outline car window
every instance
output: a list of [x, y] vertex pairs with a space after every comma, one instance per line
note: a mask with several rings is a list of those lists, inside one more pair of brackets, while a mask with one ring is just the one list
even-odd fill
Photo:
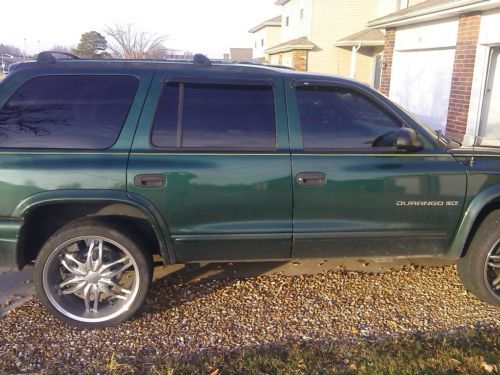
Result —
[[377, 147], [394, 147], [396, 142], [401, 123], [394, 118], [378, 105], [363, 95], [351, 90], [342, 88], [311, 86], [300, 86], [296, 91], [301, 124], [304, 149], [314, 150], [343, 149], [363, 149]]
[[[273, 91], [270, 85], [211, 84], [181, 83], [165, 85], [160, 99], [152, 135], [152, 143], [158, 147], [163, 147], [193, 149], [222, 149], [249, 150], [276, 149], [276, 124]], [[181, 133], [178, 137], [177, 131]]]
[[127, 116], [139, 83], [138, 78], [131, 76], [119, 76], [62, 75], [58, 76], [43, 76], [32, 79], [20, 87], [0, 111], [0, 147], [29, 148], [86, 149], [105, 149], [110, 147], [116, 142]]

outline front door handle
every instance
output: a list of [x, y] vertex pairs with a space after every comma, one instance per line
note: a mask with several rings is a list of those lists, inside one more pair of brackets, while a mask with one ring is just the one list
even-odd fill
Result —
[[141, 175], [136, 175], [134, 179], [134, 184], [139, 187], [148, 188], [158, 188], [162, 187], [166, 185], [166, 178], [164, 175], [158, 174], [139, 174]]
[[298, 184], [302, 185], [313, 186], [319, 186], [325, 184], [326, 180], [326, 174], [322, 172], [302, 172], [297, 174], [296, 179]]

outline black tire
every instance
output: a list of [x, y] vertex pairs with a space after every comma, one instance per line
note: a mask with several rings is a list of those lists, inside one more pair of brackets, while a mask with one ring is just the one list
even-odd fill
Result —
[[[153, 267], [152, 254], [141, 246], [144, 242], [129, 228], [122, 228], [115, 224], [97, 220], [80, 220], [68, 224], [52, 235], [44, 245], [38, 255], [34, 269], [34, 284], [39, 300], [52, 314], [62, 321], [81, 328], [93, 329], [116, 325], [130, 318], [141, 308], [144, 303], [152, 281]], [[130, 263], [129, 269], [121, 272], [114, 276], [107, 276], [106, 280], [115, 282], [117, 277], [123, 278], [126, 272], [132, 272], [132, 277], [126, 276], [131, 280], [133, 292], [125, 290], [127, 288], [116, 289], [120, 291], [115, 293], [112, 299], [98, 289], [102, 281], [83, 281], [96, 289], [93, 302], [87, 289], [85, 298], [78, 298], [77, 294], [73, 293], [61, 297], [61, 284], [51, 283], [49, 279], [62, 278], [67, 269], [62, 264], [63, 260], [72, 265], [75, 270], [84, 264], [84, 250], [80, 250], [80, 244], [87, 242], [94, 244], [86, 250], [88, 255], [97, 251], [100, 263], [94, 260], [90, 263], [102, 270], [122, 256], [118, 261], [127, 259], [109, 268], [105, 272], [115, 274], [117, 268], [123, 269]], [[75, 249], [71, 256], [78, 258], [82, 263], [72, 263], [66, 257], [71, 246]], [[103, 314], [100, 321], [93, 321], [92, 317], [97, 315], [99, 302], [104, 306], [99, 313]], [[108, 314], [109, 320], [105, 316], [106, 309], [118, 309], [113, 313]], [[72, 241], [79, 241], [73, 245], [64, 247]], [[105, 284], [111, 291], [116, 287]], [[89, 311], [90, 303], [96, 311]], [[121, 292], [125, 292], [118, 298], [114, 298]], [[109, 260], [108, 264], [103, 263], [103, 259]], [[99, 297], [105, 296], [103, 303]], [[89, 319], [92, 321], [83, 321], [78, 319]], [[97, 294], [98, 303], [94, 305]], [[128, 299], [125, 303], [120, 299]], [[81, 308], [78, 303], [85, 304]], [[75, 274], [68, 273], [72, 278]], [[98, 239], [103, 239], [101, 244]], [[106, 245], [105, 251], [101, 250]], [[56, 289], [60, 292], [55, 293]], [[122, 303], [123, 307], [119, 308]]]
[[500, 280], [500, 268], [494, 268], [487, 265], [489, 259], [491, 259], [491, 255], [500, 255], [500, 210], [495, 210], [485, 218], [476, 232], [464, 257], [459, 260], [458, 267], [459, 276], [466, 288], [479, 299], [492, 305], [500, 307], [500, 285], [494, 286], [491, 281], [495, 279]]

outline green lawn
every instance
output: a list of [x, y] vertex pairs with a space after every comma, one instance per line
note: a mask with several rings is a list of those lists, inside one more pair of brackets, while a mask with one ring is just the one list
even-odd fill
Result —
[[500, 374], [500, 329], [481, 330], [475, 329], [470, 331], [439, 337], [431, 337], [417, 336], [372, 342], [361, 340], [351, 343], [321, 345], [317, 344], [308, 344], [283, 348], [249, 350], [229, 355], [208, 355], [182, 360], [175, 360], [167, 358], [159, 358], [141, 359], [142, 364], [119, 363], [113, 359], [107, 363], [106, 368], [94, 369], [109, 373], [194, 374], [334, 374], [486, 374]]

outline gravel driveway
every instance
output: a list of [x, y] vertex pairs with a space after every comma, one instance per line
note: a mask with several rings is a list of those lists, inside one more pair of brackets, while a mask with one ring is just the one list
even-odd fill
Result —
[[73, 328], [54, 320], [34, 299], [12, 312], [0, 322], [0, 369], [12, 371], [35, 371], [46, 368], [77, 372], [96, 362], [105, 363], [113, 357], [121, 361], [143, 362], [153, 355], [187, 355], [212, 350], [216, 351], [237, 350], [241, 348], [309, 341], [325, 341], [330, 342], [363, 338], [376, 338], [421, 332], [444, 333], [470, 326], [486, 326], [500, 329], [500, 310], [482, 303], [465, 291], [453, 266], [426, 268], [413, 267], [377, 274], [329, 270], [318, 274], [294, 276], [282, 275], [268, 275], [243, 279], [220, 279], [212, 278], [197, 280], [197, 273], [179, 271], [155, 281], [146, 308], [138, 317], [117, 327], [96, 331], [90, 331]]

